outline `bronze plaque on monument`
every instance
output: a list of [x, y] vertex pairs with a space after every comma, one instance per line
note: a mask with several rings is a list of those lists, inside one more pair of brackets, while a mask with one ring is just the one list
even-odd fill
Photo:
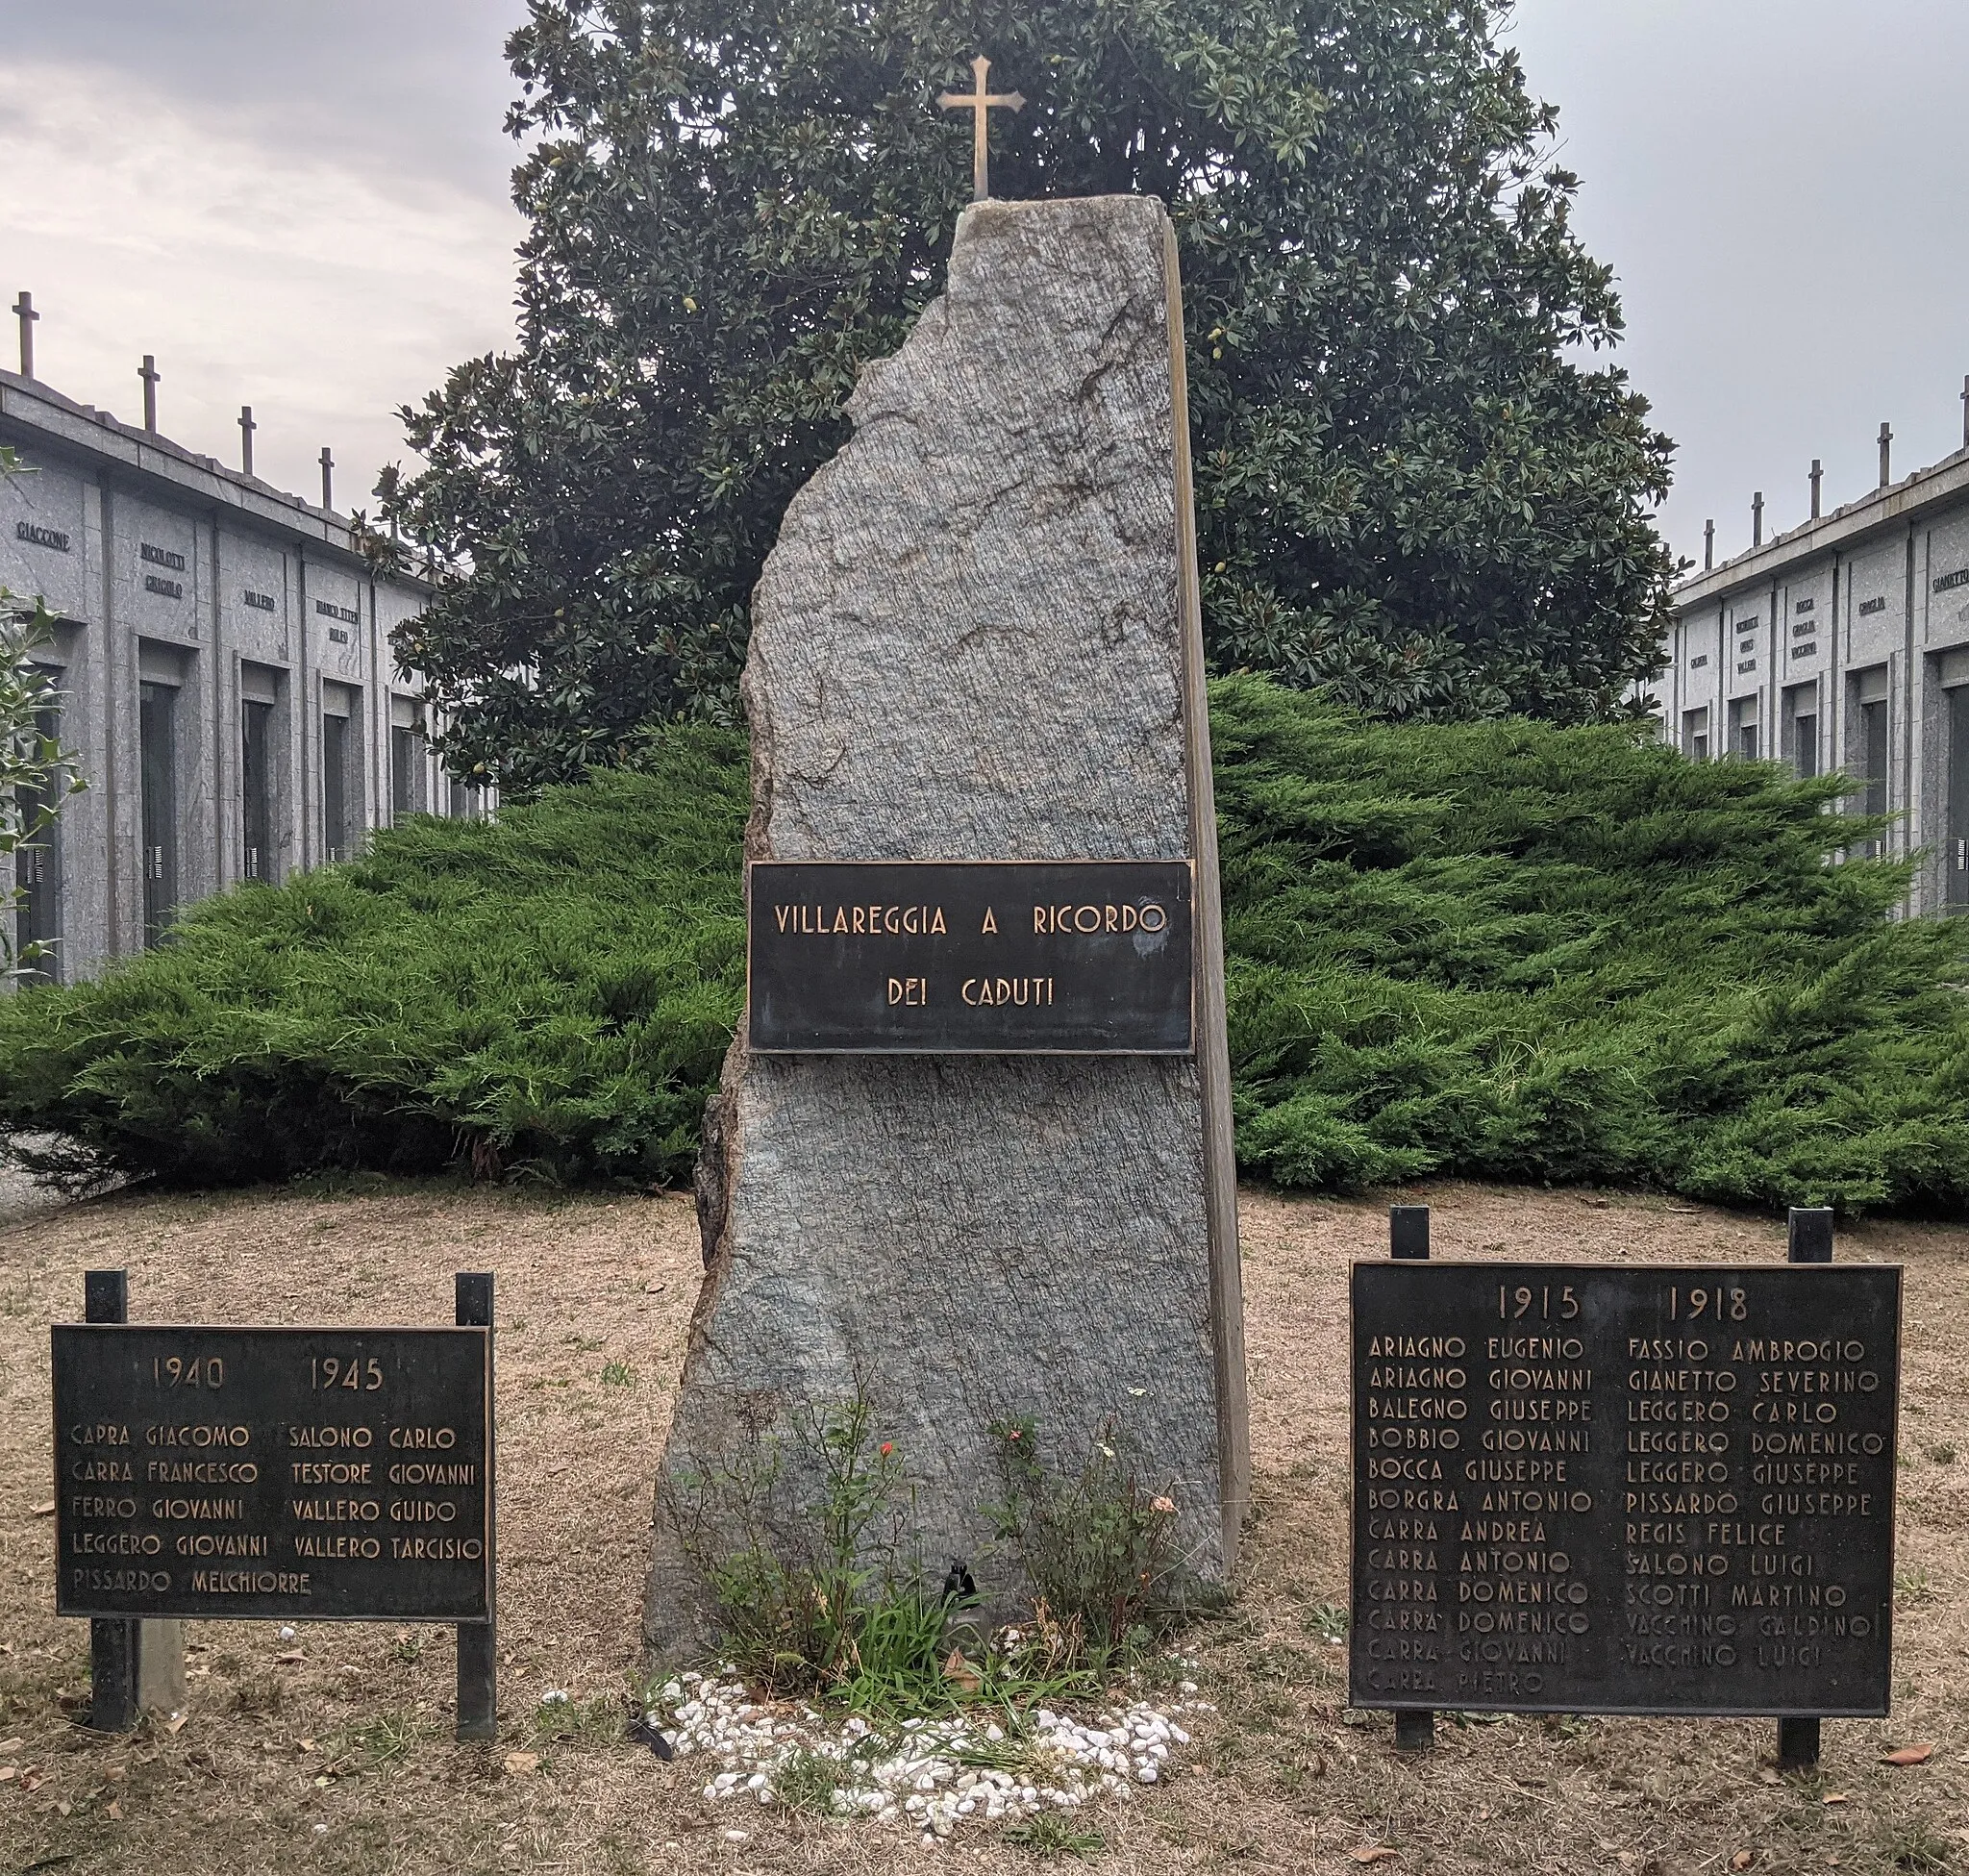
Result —
[[81, 1616], [480, 1622], [489, 1618], [492, 1556], [490, 1341], [486, 1328], [246, 1328], [58, 1323], [53, 1334], [58, 1614]]
[[1193, 1046], [1192, 868], [1186, 860], [1074, 862], [754, 862], [748, 869], [748, 1045], [756, 1052], [1190, 1054]]
[[1882, 1715], [1888, 1713], [1901, 1272], [1897, 1266], [1698, 1266], [1390, 1262], [1354, 1266], [1352, 1313], [1354, 1495], [1350, 1700], [1358, 1707], [1760, 1715]]

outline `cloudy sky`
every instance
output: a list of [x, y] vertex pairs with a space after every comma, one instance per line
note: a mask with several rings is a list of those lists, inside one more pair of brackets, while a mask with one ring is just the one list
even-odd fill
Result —
[[[0, 288], [35, 293], [38, 373], [59, 389], [132, 419], [140, 413], [139, 355], [158, 356], [162, 428], [188, 446], [236, 461], [237, 407], [255, 406], [259, 472], [312, 495], [321, 444], [335, 449], [338, 507], [363, 500], [381, 463], [404, 455], [392, 410], [433, 388], [450, 363], [511, 338], [511, 250], [520, 227], [504, 192], [512, 151], [499, 128], [510, 87], [499, 48], [522, 0], [0, 0]], [[1804, 517], [1809, 459], [1824, 459], [1829, 507], [1873, 486], [1879, 421], [1893, 422], [1897, 475], [1958, 446], [1969, 352], [1969, 247], [1960, 238], [1969, 122], [1956, 96], [1969, 53], [1969, 7], [1960, 0], [1522, 0], [1509, 28], [1536, 89], [1562, 108], [1561, 160], [1584, 178], [1578, 226], [1621, 277], [1630, 322], [1623, 359], [1681, 448], [1665, 526], [1679, 550], [1699, 555], [1704, 517], [1716, 517], [1720, 555], [1748, 545], [1752, 490], [1764, 489], [1774, 529]]]

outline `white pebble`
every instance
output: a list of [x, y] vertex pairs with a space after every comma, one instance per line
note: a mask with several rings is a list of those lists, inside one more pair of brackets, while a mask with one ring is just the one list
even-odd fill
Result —
[[[1158, 1784], [1174, 1744], [1189, 1738], [1170, 1712], [1139, 1699], [1081, 1719], [1047, 1708], [1023, 1715], [1011, 1730], [981, 1713], [905, 1721], [886, 1740], [863, 1715], [830, 1720], [809, 1705], [762, 1705], [728, 1671], [720, 1678], [681, 1675], [664, 1685], [650, 1710], [649, 1724], [666, 1729], [677, 1751], [708, 1753], [719, 1769], [703, 1789], [708, 1804], [749, 1791], [762, 1807], [777, 1802], [775, 1776], [792, 1754], [810, 1752], [842, 1769], [830, 1808], [840, 1818], [870, 1817], [880, 1826], [910, 1825], [930, 1846], [982, 1824], [1022, 1821], [1048, 1811], [1072, 1812], [1098, 1799], [1125, 1797], [1138, 1786]], [[1009, 1734], [1044, 1753], [1059, 1769], [1048, 1787], [1024, 1783], [1008, 1770], [960, 1763], [974, 1740], [1002, 1745]], [[746, 1833], [728, 1833], [728, 1841], [745, 1841]]]

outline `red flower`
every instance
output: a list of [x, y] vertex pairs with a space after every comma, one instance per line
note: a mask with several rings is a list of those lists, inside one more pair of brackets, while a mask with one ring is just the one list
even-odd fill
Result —
[[880, 1446], [880, 1455], [885, 1458], [888, 1457], [892, 1451], [892, 1442], [885, 1441]]

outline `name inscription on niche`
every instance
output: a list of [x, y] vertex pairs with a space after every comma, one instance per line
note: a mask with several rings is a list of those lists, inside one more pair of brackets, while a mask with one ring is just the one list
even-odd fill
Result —
[[139, 1325], [55, 1325], [53, 1332], [59, 1614], [478, 1621], [489, 1615], [492, 1552], [489, 1333], [483, 1328], [233, 1329]]
[[1186, 860], [1081, 862], [754, 863], [748, 867], [748, 1045], [760, 1052], [1188, 1054], [1192, 1031], [1192, 873]]
[[358, 622], [359, 616], [356, 608], [344, 607], [323, 599], [315, 599], [314, 608], [317, 614], [351, 624]]
[[1354, 1526], [1350, 1691], [1355, 1706], [1652, 1713], [1882, 1715], [1888, 1711], [1900, 1271], [1892, 1266], [1653, 1266], [1391, 1263], [1356, 1265], [1353, 1280]]
[[22, 520], [16, 522], [15, 536], [18, 540], [45, 547], [63, 553], [71, 552], [71, 540], [68, 533]]

